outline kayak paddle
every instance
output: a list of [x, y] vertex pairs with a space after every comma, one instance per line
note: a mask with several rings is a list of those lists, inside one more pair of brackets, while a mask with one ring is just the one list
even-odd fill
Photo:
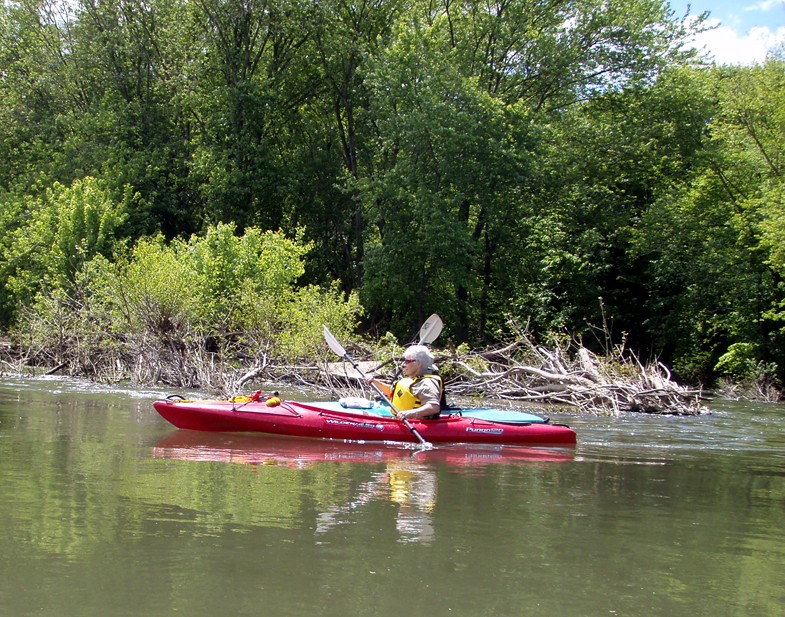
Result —
[[428, 344], [437, 339], [443, 328], [443, 323], [439, 315], [434, 313], [422, 324], [419, 333], [419, 344]]
[[[367, 378], [364, 372], [361, 368], [335, 338], [329, 330], [326, 325], [323, 325], [323, 330], [325, 341], [334, 353], [348, 361], [361, 376], [363, 380], [367, 382]], [[421, 435], [406, 418], [399, 418], [402, 423], [411, 431], [420, 442], [423, 448], [428, 449], [433, 449], [433, 445], [424, 439]], [[392, 402], [376, 384], [371, 382], [371, 386], [381, 397], [387, 401], [396, 418], [399, 412], [395, 407]]]
[[[429, 344], [438, 338], [443, 328], [443, 322], [439, 315], [434, 313], [423, 323], [419, 331], [419, 338], [412, 340], [412, 345], [416, 343], [421, 344]], [[373, 373], [393, 362], [396, 358], [390, 358], [372, 369]]]

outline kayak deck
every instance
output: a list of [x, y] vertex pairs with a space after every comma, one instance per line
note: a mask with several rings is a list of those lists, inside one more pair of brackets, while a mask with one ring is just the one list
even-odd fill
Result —
[[[485, 407], [472, 407], [468, 408], [454, 407], [449, 407], [441, 412], [442, 417], [456, 415], [475, 418], [497, 422], [503, 422], [521, 424], [527, 424], [545, 423], [549, 420], [530, 413], [513, 410], [504, 410]], [[336, 401], [321, 401], [314, 404], [320, 408], [336, 411], [358, 410], [362, 412], [365, 411], [387, 417], [394, 417], [390, 405], [382, 401], [371, 401], [359, 398], [349, 398]]]

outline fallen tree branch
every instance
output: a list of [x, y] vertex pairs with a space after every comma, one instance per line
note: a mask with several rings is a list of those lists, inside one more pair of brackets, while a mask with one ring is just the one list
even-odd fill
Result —
[[608, 352], [609, 356], [599, 357], [575, 340], [549, 349], [535, 343], [526, 332], [518, 331], [518, 340], [499, 349], [478, 353], [458, 354], [454, 349], [449, 356], [437, 358], [445, 377], [448, 393], [459, 396], [472, 394], [544, 404], [565, 405], [587, 413], [617, 415], [626, 411], [678, 415], [693, 415], [706, 412], [701, 403], [702, 391], [681, 386], [672, 380], [670, 372], [660, 361], [646, 365], [634, 354], [619, 347]]

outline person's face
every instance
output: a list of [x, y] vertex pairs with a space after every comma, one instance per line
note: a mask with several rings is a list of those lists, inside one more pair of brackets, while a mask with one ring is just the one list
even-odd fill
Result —
[[402, 363], [402, 369], [404, 374], [408, 377], [413, 377], [417, 376], [419, 372], [421, 367], [421, 363], [413, 358], [405, 357]]

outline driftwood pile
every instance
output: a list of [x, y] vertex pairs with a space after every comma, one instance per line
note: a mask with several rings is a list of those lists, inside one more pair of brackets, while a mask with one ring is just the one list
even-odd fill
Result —
[[576, 342], [571, 342], [567, 348], [555, 347], [549, 349], [535, 344], [525, 336], [505, 347], [491, 351], [473, 353], [463, 356], [455, 354], [441, 358], [441, 367], [445, 374], [448, 392], [456, 396], [481, 394], [489, 397], [541, 404], [564, 405], [587, 413], [618, 416], [622, 411], [677, 415], [695, 415], [706, 412], [701, 403], [701, 391], [684, 387], [673, 381], [667, 368], [660, 363], [644, 365], [631, 353], [617, 347], [602, 358]]

